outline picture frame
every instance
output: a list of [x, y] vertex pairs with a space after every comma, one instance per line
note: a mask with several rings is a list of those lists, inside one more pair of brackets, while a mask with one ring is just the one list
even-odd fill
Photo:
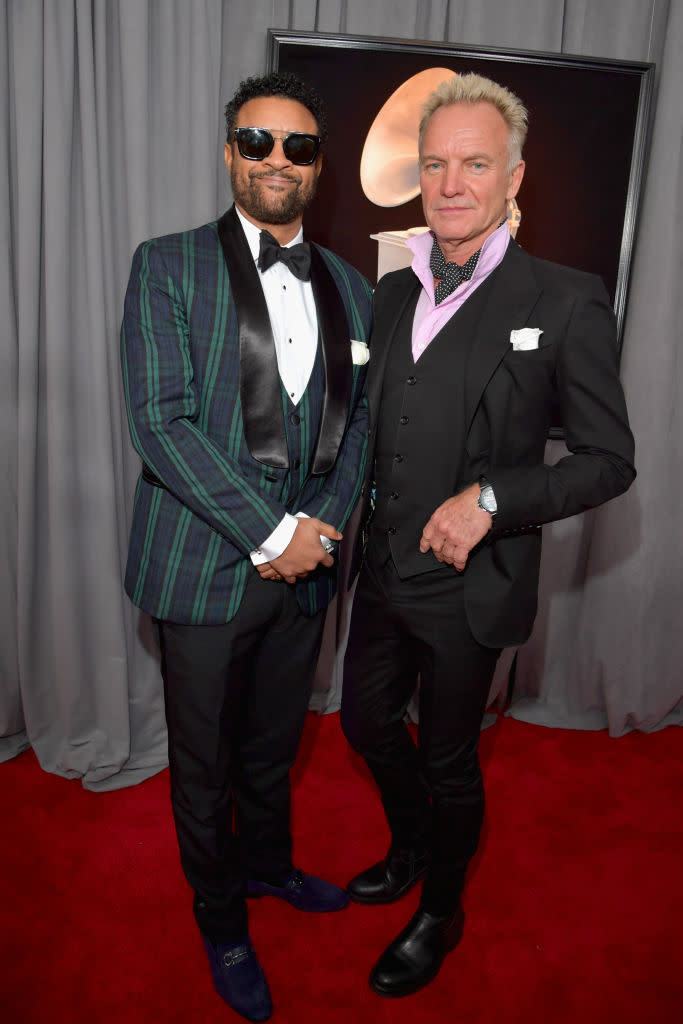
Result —
[[654, 64], [541, 52], [466, 46], [461, 44], [270, 29], [267, 37], [268, 70], [292, 71], [314, 86], [325, 101], [329, 119], [329, 136], [323, 151], [324, 166], [315, 200], [306, 215], [312, 239], [340, 254], [376, 283], [377, 243], [369, 236], [425, 224], [419, 197], [391, 209], [373, 205], [365, 196], [360, 183], [359, 166], [365, 139], [376, 114], [395, 90], [411, 76], [435, 66], [484, 74], [514, 91], [530, 110], [529, 134], [524, 151], [526, 173], [518, 198], [523, 218], [516, 241], [534, 255], [600, 275], [612, 300], [617, 322], [618, 346], [622, 345], [635, 238], [646, 170], [655, 74]]

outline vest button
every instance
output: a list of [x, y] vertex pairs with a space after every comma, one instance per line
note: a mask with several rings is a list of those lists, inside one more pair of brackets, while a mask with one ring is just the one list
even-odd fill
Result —
[[389, 527], [386, 532], [391, 535], [395, 535], [396, 533], [396, 528], [394, 527]]
[[416, 377], [411, 375], [407, 379], [407, 384], [412, 386], [413, 385], [417, 382]]
[[409, 417], [403, 414], [400, 418], [400, 424], [403, 425], [407, 424], [409, 421]]
[[397, 492], [393, 491], [390, 494], [390, 499], [394, 500], [398, 499], [399, 495]]
[[290, 416], [290, 421], [293, 425], [298, 426], [300, 423], [300, 416], [296, 413], [292, 413]]
[[404, 457], [401, 454], [397, 453], [394, 457], [394, 461], [398, 463], [402, 462]]

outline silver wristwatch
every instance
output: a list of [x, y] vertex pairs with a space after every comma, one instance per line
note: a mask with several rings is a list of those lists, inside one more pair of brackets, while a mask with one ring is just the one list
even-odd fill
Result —
[[496, 499], [492, 485], [483, 476], [479, 478], [480, 492], [477, 502], [478, 507], [489, 513], [493, 518], [498, 511]]

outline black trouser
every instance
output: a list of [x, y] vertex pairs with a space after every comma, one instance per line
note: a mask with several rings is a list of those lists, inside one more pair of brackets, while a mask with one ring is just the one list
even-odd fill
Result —
[[277, 881], [292, 871], [291, 851], [289, 771], [294, 761], [301, 736], [322, 634], [323, 612], [311, 618], [300, 613], [293, 587], [281, 582], [263, 581], [254, 569], [236, 617], [225, 625], [196, 626], [159, 622], [169, 741], [171, 797], [183, 871], [195, 892], [194, 909], [200, 930], [216, 942], [230, 942], [247, 932], [246, 877]]
[[[432, 865], [423, 885], [422, 906], [429, 911], [440, 914], [454, 912], [460, 899], [466, 867], [477, 848], [484, 811], [484, 787], [477, 754], [480, 728], [499, 651], [481, 646], [470, 633], [465, 613], [462, 577], [449, 567], [401, 581], [386, 548], [371, 542], [354, 601], [345, 666], [341, 724], [351, 745], [364, 756], [377, 783], [391, 832], [393, 848], [411, 848], [425, 844], [432, 850]], [[418, 743], [417, 748], [403, 719], [420, 675]]]

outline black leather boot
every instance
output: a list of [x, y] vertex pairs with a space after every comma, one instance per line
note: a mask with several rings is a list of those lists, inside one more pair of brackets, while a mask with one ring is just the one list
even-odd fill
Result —
[[456, 947], [462, 936], [465, 915], [460, 907], [453, 915], [436, 916], [420, 908], [403, 930], [384, 952], [370, 974], [370, 986], [382, 996], [399, 997], [413, 993], [424, 987], [436, 977], [447, 953]]
[[429, 866], [430, 860], [429, 854], [424, 850], [417, 852], [413, 850], [390, 850], [386, 858], [357, 875], [347, 884], [347, 891], [354, 902], [365, 904], [387, 904], [398, 900], [414, 886], [425, 874]]

